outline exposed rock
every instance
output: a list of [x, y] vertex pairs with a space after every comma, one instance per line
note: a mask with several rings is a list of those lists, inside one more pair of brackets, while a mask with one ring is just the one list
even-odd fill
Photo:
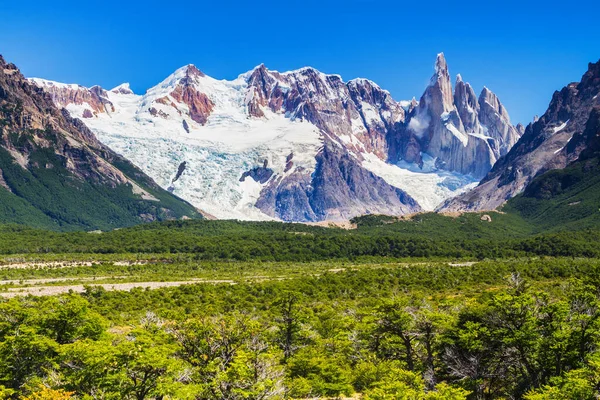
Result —
[[183, 161], [183, 162], [179, 164], [178, 169], [176, 175], [172, 181], [172, 183], [176, 182], [181, 176], [185, 170], [187, 165], [186, 161]]
[[169, 116], [163, 111], [162, 110], [158, 110], [154, 107], [150, 107], [149, 109], [148, 107], [148, 111], [152, 116], [156, 117], [157, 116], [166, 119], [168, 119]]
[[206, 123], [214, 105], [210, 99], [205, 94], [198, 91], [188, 84], [183, 84], [177, 87], [171, 94], [171, 95], [176, 101], [184, 103], [188, 105], [190, 118], [196, 122], [202, 125]]
[[480, 221], [488, 222], [492, 222], [492, 219], [490, 215], [485, 214], [483, 215], [482, 215], [480, 219], [482, 220]]
[[421, 153], [426, 153], [438, 159], [436, 165], [440, 168], [472, 175], [477, 178], [485, 176], [499, 157], [505, 154], [519, 138], [519, 133], [511, 124], [506, 111], [496, 96], [485, 87], [478, 100], [472, 87], [458, 75], [455, 90], [453, 95], [448, 67], [443, 53], [440, 53], [436, 61], [435, 72], [421, 99], [402, 125], [390, 136], [390, 161], [395, 162], [402, 160], [421, 164]]
[[57, 83], [40, 79], [31, 80], [37, 85], [43, 88], [46, 92], [50, 94], [54, 103], [60, 107], [67, 107], [69, 104], [84, 105], [90, 106], [91, 110], [97, 113], [114, 112], [114, 107], [111, 102], [107, 99], [107, 92], [97, 85], [89, 89], [82, 86], [76, 85], [57, 84]]
[[263, 107], [273, 112], [289, 115], [293, 119], [307, 120], [335, 138], [353, 132], [358, 141], [357, 143], [343, 143], [357, 153], [366, 151], [375, 153], [383, 159], [387, 158], [387, 145], [386, 138], [387, 132], [395, 123], [403, 121], [405, 112], [398, 102], [394, 101], [389, 93], [367, 79], [358, 79], [345, 83], [336, 75], [325, 75], [312, 68], [307, 68], [282, 74], [268, 70], [263, 64], [253, 70], [247, 79], [250, 93], [247, 105], [249, 115], [256, 118], [265, 117]]
[[600, 106], [600, 62], [591, 64], [579, 83], [572, 83], [554, 93], [548, 109], [544, 115], [528, 125], [518, 143], [502, 158], [496, 164], [490, 172], [475, 189], [448, 201], [438, 209], [445, 211], [462, 210], [492, 210], [500, 206], [507, 200], [522, 192], [536, 176], [551, 169], [563, 168], [572, 161], [576, 160], [585, 149], [594, 147], [594, 142], [589, 138], [595, 135], [594, 127], [596, 113], [595, 108]]
[[128, 95], [130, 95], [134, 94], [130, 87], [129, 83], [124, 83], [116, 87], [111, 90], [112, 93]]
[[86, 108], [83, 112], [83, 118], [92, 118], [93, 116], [92, 112], [88, 109]]
[[190, 129], [188, 124], [186, 120], [185, 119], [182, 121], [182, 125], [184, 129], [187, 133], [190, 133]]
[[271, 180], [261, 194], [256, 206], [268, 215], [287, 221], [346, 220], [358, 215], [373, 213], [389, 214], [393, 213], [402, 214], [420, 211], [418, 204], [404, 192], [388, 184], [382, 179], [361, 167], [357, 161], [336, 145], [328, 144], [317, 156], [317, 166], [313, 175], [299, 169], [284, 178], [277, 177]]
[[268, 168], [268, 162], [269, 161], [265, 160], [262, 167], [256, 167], [248, 171], [244, 172], [240, 178], [240, 182], [242, 182], [248, 177], [249, 177], [262, 184], [266, 183], [269, 179], [273, 176], [274, 172], [272, 169]]

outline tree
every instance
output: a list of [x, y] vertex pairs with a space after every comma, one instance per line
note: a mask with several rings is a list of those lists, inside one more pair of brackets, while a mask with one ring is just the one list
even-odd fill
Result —
[[21, 396], [20, 400], [68, 400], [72, 399], [73, 392], [67, 392], [61, 389], [57, 390], [52, 389], [42, 385], [41, 384], [39, 390], [33, 393], [28, 396]]
[[[402, 300], [387, 301], [377, 309], [378, 317], [376, 334], [379, 341], [387, 340], [387, 344], [380, 345], [380, 351], [385, 359], [404, 359], [407, 369], [412, 372], [415, 368], [415, 354], [414, 345], [417, 335], [415, 328], [415, 320], [408, 307], [406, 301]], [[395, 342], [399, 339], [401, 345], [398, 347]], [[403, 350], [399, 352], [399, 347]]]
[[283, 356], [284, 364], [291, 357], [298, 348], [297, 341], [297, 337], [300, 330], [300, 322], [299, 313], [297, 309], [298, 296], [293, 293], [287, 293], [278, 303], [280, 310], [280, 315], [276, 320], [279, 326], [279, 332], [278, 343], [283, 352]]

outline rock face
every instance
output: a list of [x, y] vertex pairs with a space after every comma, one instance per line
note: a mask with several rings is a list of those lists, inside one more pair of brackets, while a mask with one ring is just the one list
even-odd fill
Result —
[[[420, 101], [399, 102], [372, 81], [356, 78], [345, 83], [339, 75], [328, 75], [309, 67], [289, 72], [272, 71], [261, 65], [231, 81], [220, 81], [207, 76], [191, 65], [181, 68], [141, 96], [133, 95], [125, 85], [101, 93], [113, 107], [84, 120], [103, 142], [128, 157], [163, 186], [219, 218], [278, 219], [289, 221], [315, 221], [327, 219], [346, 219], [365, 213], [404, 214], [432, 208], [443, 200], [464, 190], [470, 184], [487, 173], [498, 158], [509, 150], [519, 136], [498, 98], [486, 89], [478, 99], [469, 84], [458, 79], [454, 93], [445, 59], [441, 54], [437, 60], [435, 74]], [[54, 96], [56, 102], [77, 116], [83, 116], [85, 104], [77, 101], [77, 95]], [[172, 183], [173, 174], [181, 161], [186, 161], [186, 173]], [[45, 90], [53, 86], [48, 82], [35, 80]]]
[[[0, 55], [0, 165], [3, 187], [0, 194], [4, 206], [0, 212], [0, 221], [27, 222], [37, 226], [68, 229], [79, 228], [108, 228], [130, 225], [140, 221], [181, 217], [185, 211], [190, 216], [195, 216], [196, 212], [190, 205], [166, 193], [148, 177], [130, 163], [100, 143], [82, 121], [71, 117], [68, 111], [58, 109], [52, 101], [70, 101], [87, 106], [109, 107], [111, 103], [101, 97], [106, 93], [97, 86], [91, 89], [69, 88], [58, 85], [50, 85], [50, 90], [46, 91], [28, 82], [13, 64], [7, 64]], [[15, 218], [21, 213], [26, 213], [27, 217]]]
[[421, 154], [426, 153], [436, 158], [436, 164], [439, 168], [471, 175], [477, 178], [483, 177], [501, 156], [507, 153], [520, 137], [518, 130], [512, 126], [507, 112], [494, 93], [484, 88], [478, 99], [472, 87], [458, 75], [453, 93], [447, 64], [443, 54], [439, 54], [436, 63], [435, 72], [429, 85], [418, 104], [395, 133], [390, 144], [390, 158], [395, 161], [405, 160], [409, 162], [422, 163]]
[[272, 180], [263, 190], [257, 206], [267, 214], [280, 216], [285, 220], [347, 220], [357, 215], [368, 214], [405, 214], [418, 211], [420, 208], [417, 202], [400, 189], [392, 187], [381, 178], [361, 167], [358, 161], [340, 147], [327, 144], [317, 156], [317, 164], [314, 173], [310, 174], [306, 171], [297, 169], [295, 173], [284, 178]]
[[585, 128], [594, 124], [597, 107], [600, 106], [600, 62], [590, 64], [580, 83], [572, 83], [554, 93], [548, 109], [544, 115], [527, 126], [520, 140], [493, 168], [476, 188], [445, 203], [440, 209], [444, 211], [469, 210], [489, 210], [497, 208], [507, 200], [522, 192], [535, 177], [548, 170], [562, 168], [579, 157], [586, 148], [593, 148], [595, 143], [592, 139], [596, 134], [593, 128]]
[[114, 112], [114, 107], [111, 102], [107, 99], [107, 92], [99, 86], [95, 86], [89, 89], [82, 86], [62, 84], [40, 79], [31, 80], [38, 86], [43, 88], [46, 92], [50, 94], [54, 103], [59, 107], [65, 107], [70, 104], [83, 105], [87, 106], [88, 111], [96, 113]]
[[374, 153], [383, 158], [387, 155], [386, 133], [393, 125], [404, 120], [405, 112], [399, 103], [393, 100], [390, 94], [372, 82], [365, 79], [355, 79], [345, 84], [339, 75], [326, 75], [312, 68], [304, 68], [296, 71], [281, 73], [267, 70], [263, 64], [251, 71], [248, 77], [248, 114], [256, 118], [265, 118], [265, 109], [271, 112], [286, 115], [293, 120], [306, 120], [338, 140], [345, 135], [349, 137], [353, 134], [357, 142], [343, 144], [357, 152], [365, 151]]

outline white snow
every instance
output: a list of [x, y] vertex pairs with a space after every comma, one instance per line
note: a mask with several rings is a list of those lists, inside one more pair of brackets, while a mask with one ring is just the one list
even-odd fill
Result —
[[361, 103], [361, 109], [362, 111], [367, 124], [370, 124], [374, 122], [377, 123], [381, 124], [381, 118], [377, 110], [372, 106], [368, 103], [363, 101]]
[[466, 191], [476, 186], [478, 182], [471, 177], [461, 174], [438, 170], [434, 166], [435, 160], [426, 154], [422, 155], [425, 162], [422, 171], [418, 166], [404, 162], [394, 165], [386, 163], [373, 154], [363, 153], [364, 160], [362, 166], [382, 178], [389, 184], [403, 190], [416, 200], [425, 211], [432, 211], [443, 201]]
[[555, 134], [563, 130], [567, 125], [569, 121], [568, 119], [567, 121], [562, 124], [558, 126], [553, 128], [552, 133], [553, 134]]
[[[115, 107], [115, 113], [100, 113], [97, 118], [84, 119], [85, 123], [95, 132], [99, 140], [132, 161], [164, 188], [172, 187], [175, 194], [189, 201], [197, 207], [219, 218], [256, 219], [272, 219], [253, 206], [263, 186], [248, 176], [243, 182], [238, 181], [243, 173], [268, 161], [268, 167], [283, 176], [287, 157], [292, 152], [294, 165], [313, 171], [316, 163], [315, 156], [323, 142], [317, 128], [308, 122], [292, 121], [283, 116], [265, 111], [268, 118], [259, 120], [248, 118], [245, 103], [247, 88], [244, 80], [221, 81], [208, 77], [197, 77], [196, 87], [208, 95], [216, 105], [205, 126], [195, 123], [183, 111], [181, 115], [174, 107], [154, 102], [159, 98], [168, 96], [185, 73], [185, 66], [143, 96], [108, 92], [108, 97]], [[67, 109], [75, 116], [81, 116], [86, 106], [70, 104]], [[171, 182], [179, 165], [183, 161], [187, 162], [185, 171], [175, 183]], [[167, 119], [152, 116], [148, 111], [148, 107], [154, 107], [168, 115]], [[177, 109], [187, 112], [187, 107], [181, 103], [176, 103]], [[189, 134], [183, 128], [184, 118], [191, 129]]]
[[445, 127], [459, 140], [460, 140], [465, 148], [468, 144], [468, 136], [456, 128], [451, 122], [446, 122]]
[[53, 81], [40, 78], [29, 78], [28, 80], [40, 87], [53, 87], [71, 89], [73, 90], [86, 89], [85, 87], [77, 84], [67, 84]]

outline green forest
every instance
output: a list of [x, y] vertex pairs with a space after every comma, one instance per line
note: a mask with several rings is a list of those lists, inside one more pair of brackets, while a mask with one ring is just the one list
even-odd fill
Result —
[[[302, 274], [286, 273], [295, 269], [293, 263], [198, 263], [191, 260], [152, 264], [153, 272], [168, 278], [170, 270], [205, 270], [238, 279], [240, 268], [262, 278], [218, 284], [199, 284], [153, 290], [110, 291], [89, 284], [84, 292], [42, 297], [13, 297], [0, 302], [0, 388], [5, 399], [256, 399], [360, 397], [366, 399], [595, 399], [600, 381], [600, 359], [596, 353], [600, 340], [600, 262], [592, 258], [546, 258], [475, 262], [365, 263], [334, 262], [305, 266]], [[63, 268], [62, 277], [91, 274], [127, 274], [127, 269], [107, 260], [96, 267]], [[44, 269], [13, 271], [12, 279], [46, 275]], [[320, 270], [319, 274], [307, 274], [308, 269]]]
[[353, 219], [351, 229], [288, 223], [193, 220], [164, 221], [105, 231], [73, 232], [48, 231], [14, 224], [0, 225], [0, 400], [107, 399], [163, 400], [170, 399], [355, 399], [456, 400], [460, 399], [591, 400], [600, 397], [600, 203], [596, 168], [577, 164], [562, 171], [543, 175], [498, 212], [443, 215], [428, 213], [404, 217], [369, 215]]

